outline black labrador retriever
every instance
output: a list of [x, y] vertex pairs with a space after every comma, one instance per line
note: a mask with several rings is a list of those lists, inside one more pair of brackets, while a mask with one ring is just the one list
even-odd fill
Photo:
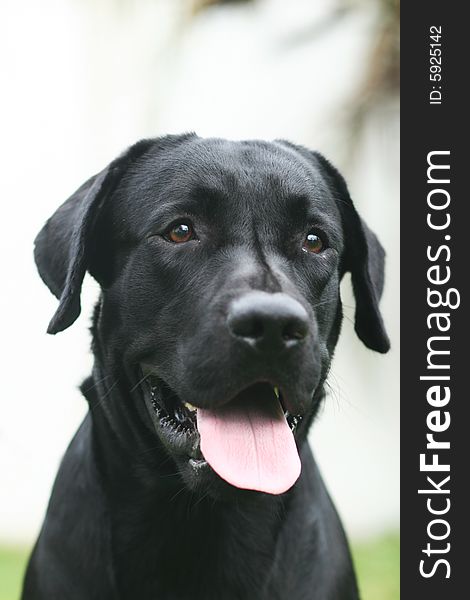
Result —
[[43, 527], [27, 568], [23, 600], [351, 600], [359, 598], [346, 537], [308, 446], [307, 433], [324, 395], [324, 385], [343, 319], [339, 288], [341, 277], [350, 271], [356, 300], [355, 331], [370, 349], [385, 353], [390, 347], [378, 306], [383, 284], [384, 252], [375, 236], [358, 216], [341, 175], [319, 154], [284, 141], [233, 142], [188, 134], [140, 141], [80, 187], [48, 221], [36, 239], [35, 256], [41, 278], [61, 302], [47, 329], [54, 334], [70, 326], [80, 314], [80, 289], [87, 270], [102, 287], [92, 324], [94, 372], [81, 386], [90, 408], [61, 463]]

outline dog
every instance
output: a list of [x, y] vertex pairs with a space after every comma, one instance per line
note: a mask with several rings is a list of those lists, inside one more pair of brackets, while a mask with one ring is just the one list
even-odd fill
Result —
[[378, 305], [384, 282], [384, 249], [355, 210], [343, 177], [322, 155], [286, 141], [231, 141], [201, 138], [192, 133], [139, 141], [80, 187], [49, 219], [35, 240], [35, 258], [41, 278], [60, 302], [47, 330], [51, 335], [70, 327], [80, 314], [80, 290], [87, 271], [102, 287], [91, 326], [94, 365], [92, 375], [80, 386], [90, 409], [61, 462], [41, 532], [32, 553], [24, 580], [22, 600], [357, 600], [359, 596], [346, 536], [307, 443], [307, 433], [324, 397], [324, 386], [341, 327], [342, 313], [339, 286], [342, 276], [349, 271], [356, 300], [355, 331], [366, 347], [384, 354], [390, 346]]

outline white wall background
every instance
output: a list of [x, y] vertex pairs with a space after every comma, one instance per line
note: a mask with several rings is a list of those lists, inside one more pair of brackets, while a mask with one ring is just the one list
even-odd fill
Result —
[[89, 277], [85, 285], [82, 316], [71, 329], [53, 338], [44, 333], [57, 302], [39, 279], [32, 258], [32, 240], [46, 218], [87, 178], [139, 137], [194, 130], [201, 135], [233, 138], [287, 138], [322, 151], [346, 173], [357, 206], [388, 251], [387, 283], [382, 306], [394, 349], [384, 357], [363, 348], [353, 333], [354, 301], [347, 281], [343, 286], [346, 320], [330, 380], [332, 390], [322, 415], [310, 437], [326, 479], [350, 533], [364, 536], [397, 525], [399, 505], [398, 354], [399, 240], [397, 107], [391, 104], [385, 114], [373, 114], [368, 120], [366, 133], [351, 162], [347, 158], [343, 113], [360, 80], [375, 16], [374, 2], [362, 2], [363, 9], [354, 11], [318, 37], [290, 47], [286, 41], [330, 12], [331, 0], [259, 0], [255, 6], [214, 8], [191, 20], [180, 0], [103, 1], [81, 0], [4, 0], [0, 8], [1, 153], [0, 344], [0, 541], [30, 542], [38, 532], [58, 463], [87, 407], [76, 388], [91, 366], [88, 330], [91, 308], [98, 289]]

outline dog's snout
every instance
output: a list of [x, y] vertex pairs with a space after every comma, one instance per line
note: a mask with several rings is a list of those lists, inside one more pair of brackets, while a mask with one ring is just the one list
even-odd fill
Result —
[[307, 335], [309, 331], [309, 322], [307, 310], [295, 299], [285, 293], [269, 293], [257, 291], [247, 293], [233, 301], [230, 306], [227, 322], [230, 331], [234, 336], [248, 344], [269, 349], [277, 349], [291, 347], [302, 341]]

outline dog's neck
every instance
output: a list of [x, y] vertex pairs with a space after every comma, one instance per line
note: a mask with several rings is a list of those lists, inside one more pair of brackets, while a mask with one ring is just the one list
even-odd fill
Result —
[[[113, 560], [120, 589], [131, 590], [138, 580], [140, 587], [145, 580], [150, 593], [174, 593], [178, 583], [178, 573], [183, 569], [185, 582], [193, 578], [196, 589], [202, 580], [211, 581], [214, 588], [207, 597], [215, 597], [224, 589], [237, 589], [242, 598], [245, 583], [253, 587], [253, 581], [263, 572], [268, 578], [275, 554], [281, 525], [288, 509], [290, 495], [278, 496], [262, 495], [254, 502], [245, 503], [217, 501], [203, 493], [196, 494], [187, 489], [177, 470], [153, 434], [136, 415], [129, 415], [128, 410], [134, 410], [135, 397], [131, 394], [132, 385], [105, 376], [96, 364], [93, 376], [83, 384], [82, 389], [89, 401], [92, 424], [94, 456], [108, 506], [111, 532]], [[215, 565], [220, 565], [218, 578], [214, 581], [212, 575]], [[246, 529], [248, 523], [257, 523], [256, 531]], [[258, 580], [256, 584], [261, 590], [267, 581]], [[260, 561], [266, 563], [260, 570]], [[115, 410], [119, 406], [126, 410]]]

